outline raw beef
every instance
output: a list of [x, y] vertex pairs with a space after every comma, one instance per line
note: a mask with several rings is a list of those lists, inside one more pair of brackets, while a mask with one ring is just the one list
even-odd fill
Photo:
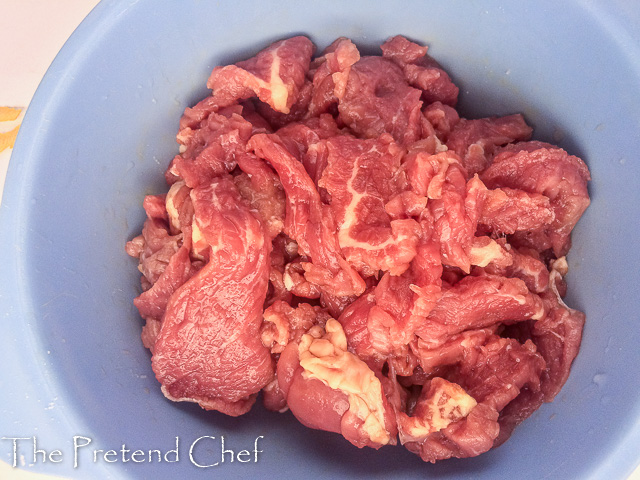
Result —
[[262, 227], [243, 202], [231, 178], [219, 177], [206, 186], [195, 188], [191, 193], [198, 230], [208, 245], [208, 263], [170, 297], [154, 349], [152, 366], [166, 396], [171, 399], [196, 402], [206, 409], [214, 409], [233, 416], [245, 413], [252, 405], [258, 392], [272, 380], [274, 373], [270, 352], [260, 341], [263, 305], [267, 292], [270, 244], [265, 237]]
[[338, 105], [339, 119], [358, 135], [367, 138], [375, 138], [386, 132], [392, 135], [398, 143], [406, 144], [419, 140], [421, 131], [420, 121], [422, 104], [420, 91], [410, 86], [405, 80], [401, 69], [392, 61], [378, 57], [363, 57], [351, 67], [343, 97]]
[[570, 247], [570, 233], [580, 217], [590, 203], [586, 182], [591, 179], [588, 169], [582, 160], [559, 148], [539, 142], [529, 142], [522, 144], [516, 144], [505, 147], [497, 152], [490, 167], [480, 177], [489, 188], [505, 187], [519, 189], [529, 193], [540, 194], [548, 197], [554, 214], [553, 221], [541, 228], [536, 229], [514, 238], [517, 244], [528, 246], [539, 251], [551, 248], [556, 256], [565, 255]]
[[455, 110], [460, 90], [424, 46], [397, 35], [382, 44], [382, 56], [363, 56], [352, 41], [341, 36], [314, 58], [315, 47], [308, 38], [300, 36], [276, 42], [248, 60], [214, 68], [208, 82], [212, 94], [184, 112], [177, 136], [179, 151], [166, 169], [167, 195], [146, 195], [143, 205], [147, 216], [140, 235], [127, 242], [126, 252], [138, 260], [142, 291], [134, 302], [144, 320], [142, 343], [152, 351], [152, 366], [165, 397], [235, 416], [249, 411], [261, 391], [265, 409], [277, 412], [289, 411], [307, 427], [338, 433], [355, 446], [377, 448], [400, 443], [427, 462], [478, 455], [505, 442], [516, 427], [544, 403], [552, 401], [564, 386], [579, 350], [586, 315], [564, 304], [571, 232], [590, 201], [587, 186], [591, 174], [582, 160], [553, 145], [529, 140], [532, 131], [521, 114], [467, 120]]
[[311, 58], [315, 48], [308, 38], [300, 36], [276, 42], [252, 58], [232, 65], [214, 68], [206, 86], [213, 90], [213, 101], [219, 108], [231, 105], [237, 101], [245, 99], [255, 95], [261, 100], [271, 106], [275, 111], [287, 114], [298, 99], [300, 92], [303, 87]]
[[399, 35], [388, 40], [381, 47], [384, 56], [391, 59], [403, 68], [405, 76], [410, 84], [422, 90], [422, 96], [426, 103], [440, 102], [452, 106], [456, 106], [459, 90], [452, 81], [449, 76], [433, 58], [427, 54], [428, 47], [424, 47], [410, 41]]
[[258, 156], [268, 161], [278, 173], [287, 197], [285, 223], [285, 233], [298, 243], [299, 251], [310, 258], [311, 262], [302, 262], [306, 279], [316, 284], [330, 295], [341, 296], [360, 295], [365, 289], [364, 281], [351, 265], [341, 256], [336, 236], [335, 220], [328, 205], [323, 204], [316, 188], [300, 161], [289, 152], [277, 135], [258, 134], [252, 137], [248, 145]]
[[370, 276], [379, 271], [388, 271], [393, 275], [399, 275], [406, 271], [415, 255], [420, 232], [419, 224], [414, 219], [392, 220], [385, 210], [385, 204], [403, 189], [404, 178], [400, 171], [402, 151], [386, 133], [375, 140], [362, 140], [346, 135], [339, 136], [323, 141], [328, 153], [327, 164], [318, 183], [329, 195], [331, 207], [338, 231], [338, 244], [347, 261], [363, 275]]
[[522, 115], [517, 114], [504, 117], [494, 117], [470, 120], [462, 119], [457, 122], [447, 137], [447, 147], [459, 155], [469, 175], [473, 175], [486, 169], [490, 162], [490, 159], [496, 148], [516, 141], [529, 140], [533, 129], [526, 124]]
[[311, 427], [340, 433], [354, 445], [378, 448], [384, 445], [396, 443], [397, 430], [394, 416], [385, 396], [381, 381], [367, 365], [355, 355], [347, 351], [347, 339], [341, 326], [335, 319], [329, 319], [324, 329], [320, 327], [312, 328], [296, 342], [289, 343], [281, 357], [278, 366], [279, 385], [292, 412], [304, 424]]

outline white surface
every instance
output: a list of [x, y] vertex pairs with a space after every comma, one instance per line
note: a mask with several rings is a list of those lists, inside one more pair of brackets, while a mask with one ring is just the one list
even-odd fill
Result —
[[[97, 0], [0, 0], [0, 46], [0, 53], [0, 106], [27, 107], [41, 79], [57, 53], [76, 27], [98, 2]], [[43, 476], [31, 477], [19, 473], [7, 465], [0, 465], [0, 478], [8, 480], [26, 480], [30, 478], [41, 479]], [[0, 199], [9, 160], [10, 149], [0, 153]], [[640, 480], [640, 467], [627, 479]]]

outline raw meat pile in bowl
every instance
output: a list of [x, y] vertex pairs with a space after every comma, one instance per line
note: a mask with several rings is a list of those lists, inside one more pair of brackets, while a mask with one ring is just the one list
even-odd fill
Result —
[[588, 205], [589, 171], [582, 160], [555, 146], [530, 140], [532, 130], [520, 115], [469, 120], [455, 112], [458, 89], [425, 48], [399, 35], [382, 44], [382, 56], [363, 56], [349, 39], [339, 38], [319, 55], [306, 36], [279, 41], [244, 62], [214, 68], [208, 82], [213, 94], [183, 113], [177, 138], [181, 149], [166, 171], [168, 194], [145, 197], [146, 220], [141, 235], [127, 243], [126, 252], [139, 259], [143, 292], [134, 302], [146, 322], [141, 338], [152, 353], [152, 367], [167, 399], [190, 402], [234, 416], [248, 412], [260, 392], [268, 410], [290, 411], [306, 426], [336, 432], [358, 447], [401, 443], [426, 461], [478, 455], [505, 441], [516, 427], [543, 403], [553, 400], [565, 382], [580, 345], [584, 315], [563, 303], [571, 231]]

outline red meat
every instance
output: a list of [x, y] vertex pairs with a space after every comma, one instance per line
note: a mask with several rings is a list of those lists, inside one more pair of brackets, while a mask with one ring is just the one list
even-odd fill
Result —
[[452, 82], [449, 76], [433, 58], [427, 54], [428, 47], [423, 47], [408, 40], [404, 37], [398, 35], [386, 41], [381, 47], [384, 57], [391, 59], [403, 68], [404, 74], [408, 82], [413, 86], [422, 90], [422, 97], [427, 104], [435, 102], [439, 102], [452, 106], [456, 105], [459, 91], [458, 87]]
[[298, 36], [277, 42], [260, 52], [254, 57], [248, 60], [239, 62], [234, 65], [214, 68], [207, 83], [207, 87], [213, 90], [213, 101], [219, 109], [233, 104], [237, 101], [249, 98], [255, 95], [262, 101], [270, 105], [275, 111], [287, 114], [298, 99], [300, 92], [303, 87], [311, 58], [315, 48], [308, 38], [302, 36]]
[[322, 204], [314, 183], [306, 172], [303, 166], [286, 148], [278, 136], [260, 134], [252, 137], [249, 146], [258, 156], [268, 161], [278, 173], [287, 197], [285, 227], [285, 233], [297, 242], [300, 252], [311, 259], [311, 263], [303, 263], [306, 279], [314, 283], [331, 295], [340, 296], [360, 295], [365, 289], [364, 282], [355, 270], [341, 256], [335, 233], [335, 223], [329, 207]]
[[419, 139], [421, 134], [421, 110], [420, 90], [410, 87], [404, 78], [401, 68], [391, 61], [381, 57], [363, 57], [352, 66], [348, 78], [344, 95], [338, 106], [340, 120], [359, 136], [366, 138], [375, 138], [386, 132], [390, 134], [400, 144], [412, 143]]
[[194, 189], [191, 193], [198, 228], [209, 247], [209, 261], [200, 271], [177, 290], [170, 298], [154, 350], [152, 366], [166, 396], [173, 400], [184, 400], [196, 402], [204, 408], [217, 410], [235, 416], [246, 412], [254, 402], [258, 392], [272, 380], [274, 373], [269, 350], [261, 344], [259, 331], [262, 321], [262, 310], [267, 291], [269, 267], [268, 257], [271, 245], [265, 238], [262, 227], [242, 200], [230, 177], [220, 177], [207, 186]]
[[583, 161], [559, 148], [539, 142], [528, 142], [506, 147], [496, 153], [492, 164], [481, 176], [482, 181], [490, 188], [507, 188], [519, 189], [532, 194], [541, 194], [549, 198], [554, 214], [554, 219], [549, 225], [515, 237], [517, 244], [542, 251], [551, 248], [557, 257], [564, 255], [570, 247], [570, 233], [580, 217], [590, 203], [587, 187], [587, 183], [590, 179], [589, 171]]
[[382, 45], [383, 57], [362, 56], [350, 39], [339, 38], [313, 60], [314, 45], [303, 36], [274, 43], [249, 60], [215, 68], [208, 81], [213, 94], [183, 113], [177, 138], [180, 148], [164, 175], [170, 187], [166, 195], [148, 195], [143, 202], [147, 217], [140, 235], [126, 244], [126, 252], [137, 259], [143, 292], [133, 301], [146, 323], [141, 334], [144, 345], [151, 350], [154, 371], [168, 399], [189, 401], [233, 416], [247, 412], [261, 391], [266, 409], [282, 412], [289, 409], [304, 425], [341, 434], [355, 446], [376, 448], [400, 442], [427, 462], [478, 455], [504, 442], [518, 425], [544, 403], [553, 400], [567, 380], [580, 345], [585, 317], [563, 303], [570, 233], [589, 202], [589, 172], [583, 161], [552, 145], [528, 141], [532, 131], [521, 115], [475, 119], [462, 119], [454, 108], [459, 90], [423, 46], [397, 35]]
[[529, 140], [533, 129], [527, 125], [522, 115], [517, 114], [503, 117], [494, 117], [470, 120], [462, 119], [456, 124], [447, 137], [447, 147], [455, 152], [460, 156], [467, 171], [470, 176], [486, 169], [490, 163], [492, 155], [497, 147], [516, 141]]
[[370, 276], [380, 270], [389, 272], [393, 275], [400, 275], [408, 268], [411, 261], [415, 256], [420, 230], [418, 223], [411, 219], [401, 220], [391, 220], [384, 207], [390, 198], [401, 191], [404, 177], [399, 175], [402, 151], [388, 135], [384, 135], [375, 140], [361, 140], [344, 134], [324, 141], [328, 152], [327, 165], [318, 183], [320, 187], [325, 188], [330, 198], [331, 209], [338, 229], [338, 243], [347, 261], [363, 275]]

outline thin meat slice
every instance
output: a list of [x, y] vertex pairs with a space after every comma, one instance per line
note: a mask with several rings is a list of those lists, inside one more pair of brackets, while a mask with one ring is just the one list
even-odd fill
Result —
[[567, 307], [562, 300], [559, 289], [568, 270], [566, 259], [562, 257], [551, 263], [551, 269], [548, 287], [542, 296], [548, 311], [547, 315], [536, 322], [524, 322], [513, 327], [512, 335], [522, 342], [533, 342], [546, 364], [545, 368], [540, 377], [541, 383], [539, 389], [525, 389], [501, 412], [500, 419], [501, 431], [495, 445], [498, 445], [506, 441], [516, 426], [527, 418], [545, 402], [552, 402], [568, 379], [572, 364], [579, 351], [585, 319], [584, 313]]
[[172, 235], [165, 206], [165, 196], [154, 195], [146, 196], [143, 204], [147, 215], [141, 234], [126, 244], [126, 252], [131, 256], [139, 259], [138, 269], [143, 276], [141, 280], [143, 289], [147, 289], [156, 282], [168, 264], [170, 259], [179, 249], [183, 241], [183, 235], [179, 233]]
[[179, 131], [177, 138], [180, 145], [180, 154], [174, 157], [165, 174], [169, 183], [174, 183], [180, 180], [184, 180], [187, 186], [192, 188], [206, 183], [212, 179], [232, 171], [237, 166], [237, 156], [245, 153], [247, 143], [253, 132], [253, 126], [242, 116], [243, 106], [233, 106], [218, 112], [209, 111], [204, 119], [194, 126], [186, 126]]
[[[447, 374], [445, 381], [437, 378], [423, 385], [423, 392], [411, 417], [399, 415], [398, 424], [402, 439], [408, 449], [420, 455], [423, 460], [432, 462], [453, 457], [461, 458], [478, 455], [493, 447], [500, 434], [499, 412], [524, 391], [538, 392], [540, 388], [540, 376], [546, 364], [531, 341], [521, 344], [515, 340], [490, 335], [484, 343], [466, 345], [464, 354], [460, 356], [458, 366]], [[443, 422], [439, 417], [436, 426], [445, 425], [442, 429], [434, 429], [432, 404], [435, 395], [444, 407], [439, 413], [447, 414]]]
[[322, 55], [314, 60], [312, 66], [315, 70], [313, 74], [313, 90], [308, 115], [312, 117], [327, 112], [343, 98], [345, 93], [347, 82], [352, 67], [360, 58], [360, 54], [357, 48], [349, 39], [342, 37], [336, 40], [324, 50]]
[[545, 403], [553, 400], [568, 379], [572, 364], [579, 351], [585, 319], [585, 313], [568, 307], [562, 299], [560, 289], [563, 285], [563, 277], [568, 271], [568, 265], [564, 256], [551, 263], [551, 268], [549, 282], [549, 288], [542, 296], [549, 311], [546, 317], [535, 323], [531, 331], [531, 339], [535, 344], [547, 363], [547, 367], [542, 376], [542, 389]]
[[395, 445], [397, 431], [393, 412], [385, 396], [381, 381], [367, 365], [355, 355], [347, 350], [347, 339], [339, 322], [329, 318], [324, 329], [317, 326], [301, 337], [299, 342], [290, 343], [283, 352], [278, 363], [278, 377], [280, 388], [284, 393], [288, 406], [299, 421], [308, 427], [340, 433], [350, 442], [359, 447], [367, 446], [377, 448], [388, 444]]
[[237, 156], [238, 166], [243, 172], [233, 178], [241, 196], [246, 199], [264, 226], [268, 237], [271, 240], [281, 233], [284, 227], [285, 197], [282, 185], [278, 177], [265, 161], [249, 153]]
[[156, 339], [169, 298], [177, 289], [196, 273], [201, 265], [198, 261], [192, 261], [190, 257], [190, 241], [182, 242], [185, 237], [182, 233], [171, 234], [170, 215], [167, 211], [165, 203], [171, 204], [169, 196], [147, 196], [143, 203], [148, 217], [144, 224], [142, 234], [126, 244], [127, 254], [139, 258], [139, 269], [143, 274], [141, 281], [144, 291], [134, 299], [134, 304], [142, 317], [146, 322], [143, 327], [141, 336], [144, 346], [153, 352]]
[[554, 214], [554, 219], [549, 225], [539, 229], [514, 236], [512, 240], [518, 245], [534, 248], [540, 252], [551, 248], [557, 257], [564, 255], [570, 247], [570, 234], [582, 214], [590, 203], [587, 187], [590, 176], [588, 168], [580, 158], [570, 155], [563, 149], [539, 142], [527, 142], [508, 146], [496, 153], [492, 164], [479, 178], [490, 188], [502, 188], [506, 187], [544, 195], [549, 198]]
[[262, 101], [271, 106], [275, 111], [287, 114], [298, 98], [305, 82], [306, 75], [315, 48], [309, 39], [303, 36], [297, 36], [274, 43], [250, 59], [231, 65], [214, 67], [206, 86], [212, 90], [213, 102], [220, 108], [228, 106], [239, 100], [247, 99], [255, 95]]
[[540, 389], [541, 382], [540, 378], [546, 366], [545, 361], [531, 341], [526, 341], [523, 345], [514, 339], [497, 337], [493, 334], [485, 344], [476, 347], [462, 361], [459, 368], [449, 375], [448, 379], [459, 384], [480, 403], [487, 404], [497, 411], [501, 411], [507, 404], [517, 397], [521, 390], [526, 386], [531, 390], [536, 391]]
[[415, 255], [420, 233], [419, 224], [413, 219], [391, 220], [384, 206], [391, 198], [402, 190], [402, 181], [399, 177], [402, 151], [389, 135], [384, 134], [374, 140], [363, 140], [345, 135], [328, 139], [324, 143], [328, 151], [327, 164], [317, 185], [328, 191], [331, 207], [338, 229], [339, 246], [347, 261], [364, 276], [371, 276], [380, 271], [389, 272], [393, 275], [399, 275], [406, 271]]
[[288, 303], [283, 301], [276, 301], [264, 311], [263, 317], [264, 322], [261, 328], [261, 335], [262, 343], [271, 350], [272, 353], [281, 353], [290, 342], [298, 342], [302, 336], [308, 332], [313, 326], [318, 325], [323, 328], [330, 316], [325, 310], [318, 306], [312, 306], [306, 303], [301, 303], [295, 308]]
[[435, 371], [438, 367], [446, 367], [458, 364], [471, 354], [476, 348], [486, 343], [491, 336], [495, 333], [496, 328], [493, 326], [488, 328], [472, 330], [466, 330], [458, 334], [452, 335], [443, 343], [439, 345], [433, 346], [431, 342], [426, 341], [418, 337], [411, 344], [411, 350], [415, 355], [422, 370], [428, 373]]
[[283, 113], [275, 110], [268, 104], [253, 98], [256, 112], [269, 124], [270, 128], [267, 132], [260, 133], [272, 133], [272, 130], [280, 128], [294, 122], [304, 119], [307, 115], [312, 98], [313, 86], [311, 82], [307, 80], [300, 89], [295, 102], [290, 108], [288, 113]]
[[507, 244], [504, 239], [498, 239], [498, 243], [502, 244], [508, 248], [507, 253], [511, 260], [510, 264], [504, 265], [500, 265], [496, 263], [491, 263], [482, 268], [474, 268], [472, 274], [478, 276], [485, 273], [507, 277], [512, 277], [519, 278], [524, 281], [530, 291], [539, 294], [547, 290], [549, 283], [549, 272], [546, 266], [540, 258], [539, 254], [535, 250], [523, 248], [518, 249]]
[[249, 410], [258, 392], [272, 380], [274, 374], [270, 352], [259, 339], [263, 305], [267, 292], [270, 242], [266, 241], [262, 227], [246, 206], [229, 177], [219, 177], [206, 186], [195, 188], [191, 193], [198, 228], [209, 246], [209, 262], [176, 291], [169, 300], [152, 358], [152, 366], [164, 393], [171, 400], [196, 402], [206, 409], [214, 409], [233, 416], [242, 414]]
[[436, 101], [423, 108], [423, 114], [434, 130], [441, 142], [446, 143], [448, 136], [460, 120], [459, 114], [454, 108], [439, 101]]
[[326, 166], [328, 153], [326, 147], [319, 140], [330, 138], [344, 133], [338, 126], [334, 118], [328, 114], [321, 114], [320, 116], [311, 118], [298, 122], [291, 123], [276, 132], [289, 151], [293, 153], [296, 158], [300, 159], [304, 166], [306, 171], [317, 186], [320, 178]]
[[338, 105], [339, 119], [360, 137], [375, 138], [386, 132], [392, 135], [399, 144], [408, 144], [420, 140], [421, 130], [421, 112], [422, 102], [420, 98], [421, 92], [408, 84], [404, 78], [402, 70], [392, 61], [379, 57], [363, 57], [351, 67], [343, 97]]
[[471, 263], [468, 254], [477, 225], [477, 209], [474, 204], [466, 205], [467, 199], [473, 200], [479, 193], [477, 188], [467, 189], [466, 172], [457, 155], [448, 151], [432, 154], [418, 150], [408, 154], [403, 161], [411, 189], [415, 194], [429, 198], [427, 206], [432, 217], [436, 236], [440, 243], [442, 264], [458, 268], [467, 273], [470, 271]]
[[184, 244], [170, 259], [168, 264], [156, 282], [147, 290], [134, 299], [134, 303], [140, 314], [146, 321], [141, 334], [143, 345], [153, 353], [156, 341], [169, 300], [175, 291], [179, 288], [198, 271], [198, 266], [191, 261], [188, 249]]
[[470, 329], [480, 329], [499, 323], [509, 324], [531, 319], [538, 320], [544, 316], [545, 310], [542, 300], [539, 296], [530, 292], [524, 282], [519, 279], [487, 275], [479, 277], [468, 276], [459, 281], [456, 285], [444, 292], [422, 326], [416, 333], [424, 341], [434, 346], [442, 344], [448, 337]]
[[489, 231], [496, 234], [512, 234], [518, 231], [530, 231], [540, 229], [551, 224], [555, 216], [548, 197], [535, 193], [529, 193], [522, 190], [504, 187], [491, 190], [487, 189], [484, 193], [482, 208], [480, 209], [478, 223]]
[[527, 125], [522, 115], [516, 114], [502, 117], [493, 117], [469, 120], [464, 118], [459, 120], [448, 135], [446, 144], [448, 148], [454, 151], [460, 156], [467, 171], [470, 176], [486, 169], [490, 164], [492, 155], [497, 147], [517, 141], [529, 140], [533, 129]]
[[346, 261], [341, 255], [336, 236], [336, 227], [330, 207], [322, 203], [315, 185], [298, 159], [291, 154], [277, 135], [258, 134], [252, 137], [248, 146], [260, 157], [268, 161], [278, 173], [286, 195], [285, 233], [297, 242], [300, 253], [309, 257], [311, 261], [302, 263], [306, 279], [317, 285], [329, 294], [339, 297], [359, 295], [365, 291], [365, 284], [361, 277]]
[[427, 54], [428, 47], [419, 45], [399, 35], [389, 39], [381, 46], [383, 57], [391, 59], [401, 67], [408, 82], [413, 86], [422, 90], [422, 97], [427, 104], [437, 102], [452, 106], [456, 105], [459, 91], [458, 87], [452, 82], [449, 76], [435, 60]]

